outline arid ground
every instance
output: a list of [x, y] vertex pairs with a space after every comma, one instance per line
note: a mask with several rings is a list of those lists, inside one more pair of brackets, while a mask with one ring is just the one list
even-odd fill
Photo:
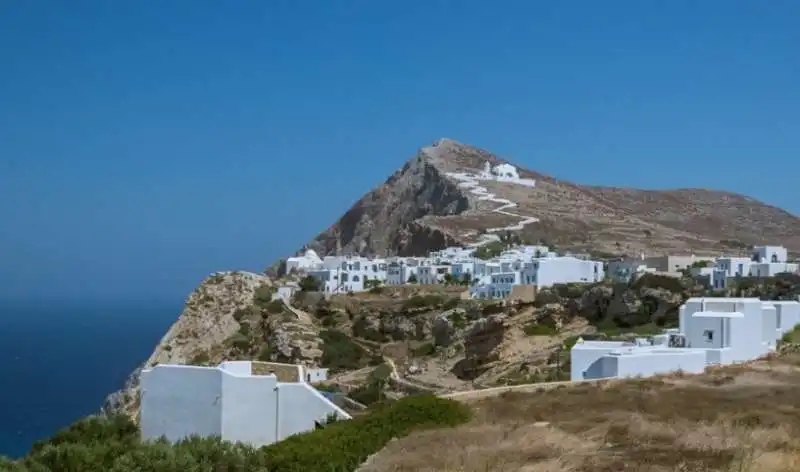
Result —
[[528, 393], [507, 392], [494, 397], [474, 400], [475, 418], [470, 424], [454, 429], [423, 432], [393, 442], [362, 468], [362, 472], [439, 471], [489, 472], [499, 471], [558, 472], [692, 471], [783, 472], [800, 470], [800, 353], [796, 351], [745, 365], [716, 368], [702, 375], [692, 376], [678, 374], [666, 377], [580, 384]]

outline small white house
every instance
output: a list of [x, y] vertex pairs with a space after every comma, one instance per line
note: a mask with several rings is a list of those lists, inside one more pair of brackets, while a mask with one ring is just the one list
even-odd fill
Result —
[[312, 386], [308, 381], [324, 380], [327, 376], [327, 370], [284, 364], [238, 361], [223, 363], [216, 367], [176, 365], [160, 365], [144, 370], [141, 375], [141, 433], [144, 440], [164, 437], [173, 443], [192, 435], [207, 436], [219, 436], [224, 440], [247, 443], [257, 447], [274, 443], [290, 436], [312, 430], [332, 415], [339, 419], [351, 419], [349, 415]]

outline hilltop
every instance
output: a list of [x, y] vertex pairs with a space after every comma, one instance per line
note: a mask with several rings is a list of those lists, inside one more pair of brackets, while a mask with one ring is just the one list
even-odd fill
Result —
[[[527, 218], [537, 219], [515, 232], [521, 240], [532, 242], [542, 241], [559, 249], [599, 254], [688, 253], [716, 254], [737, 252], [747, 247], [769, 241], [783, 245], [791, 251], [800, 251], [800, 219], [791, 213], [746, 196], [723, 191], [702, 189], [647, 190], [575, 184], [517, 166], [520, 177], [537, 181], [534, 188], [501, 181], [483, 181], [479, 184], [496, 197], [516, 203], [516, 207], [505, 213], [494, 212], [500, 205], [473, 192], [452, 175], [459, 173], [475, 174], [481, 171], [486, 162], [494, 165], [511, 162], [483, 149], [448, 139], [442, 139], [432, 145], [424, 147], [383, 183], [369, 191], [333, 224], [304, 246], [328, 256], [340, 249], [344, 254], [379, 255], [419, 255], [447, 246], [474, 242], [491, 229], [517, 225]], [[280, 272], [276, 263], [271, 273]]]

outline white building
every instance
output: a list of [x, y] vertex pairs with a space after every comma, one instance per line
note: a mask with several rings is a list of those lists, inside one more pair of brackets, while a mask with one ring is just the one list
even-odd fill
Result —
[[514, 285], [534, 285], [538, 287], [548, 287], [556, 284], [577, 283], [593, 283], [602, 281], [605, 275], [603, 262], [579, 259], [572, 257], [559, 257], [528, 258], [521, 260], [501, 260], [495, 264], [476, 264], [475, 273], [478, 277], [478, 283], [471, 287], [471, 297], [483, 299], [489, 298], [494, 299], [506, 298], [511, 293]]
[[364, 283], [369, 280], [377, 280], [384, 284], [387, 279], [387, 263], [385, 259], [373, 259], [355, 256], [346, 256], [342, 257], [326, 257], [322, 265], [305, 272], [319, 281], [322, 287], [322, 291], [329, 293], [363, 292], [367, 287]]
[[302, 256], [291, 257], [286, 260], [286, 270], [288, 274], [294, 271], [304, 271], [319, 267], [323, 261], [314, 250], [308, 248]]
[[571, 379], [575, 381], [591, 379], [655, 375], [681, 370], [688, 373], [702, 373], [708, 365], [722, 365], [752, 360], [774, 351], [781, 336], [795, 327], [800, 321], [800, 304], [796, 301], [764, 302], [755, 298], [691, 298], [679, 309], [679, 329], [667, 330], [662, 334], [648, 339], [639, 339], [633, 342], [589, 341], [580, 340], [571, 350]]
[[507, 163], [503, 163], [493, 166], [487, 161], [484, 163], [484, 169], [476, 177], [480, 180], [492, 180], [510, 182], [515, 184], [533, 187], [535, 186], [535, 180], [531, 179], [521, 178], [516, 167]]
[[190, 436], [217, 436], [228, 441], [247, 443], [257, 447], [274, 443], [292, 435], [310, 431], [333, 415], [338, 419], [351, 419], [349, 415], [312, 386], [309, 382], [326, 380], [327, 370], [282, 364], [238, 361], [223, 363], [216, 367], [176, 365], [159, 365], [143, 371], [141, 377], [141, 433], [144, 440], [164, 437], [173, 443]]
[[726, 288], [730, 279], [745, 277], [772, 277], [781, 273], [797, 273], [800, 267], [797, 263], [791, 263], [787, 262], [788, 252], [783, 246], [757, 246], [752, 249], [751, 257], [725, 257], [717, 259], [709, 276], [709, 281], [713, 288], [720, 289]]

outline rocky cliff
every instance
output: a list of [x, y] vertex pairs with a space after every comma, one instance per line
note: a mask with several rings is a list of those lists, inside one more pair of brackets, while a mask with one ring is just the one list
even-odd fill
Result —
[[[770, 243], [784, 245], [794, 251], [800, 251], [800, 219], [785, 211], [744, 196], [727, 192], [702, 189], [648, 190], [580, 185], [521, 168], [520, 176], [538, 181], [534, 188], [504, 182], [481, 181], [480, 185], [497, 198], [515, 202], [514, 216], [496, 210], [500, 205], [460, 186], [451, 174], [460, 172], [477, 173], [487, 161], [493, 165], [508, 161], [482, 149], [443, 138], [430, 146], [421, 148], [417, 154], [383, 183], [366, 194], [335, 223], [306, 245], [322, 255], [334, 254], [339, 246], [344, 254], [375, 254], [417, 255], [449, 245], [472, 242], [489, 229], [516, 225], [525, 217], [536, 217], [538, 221], [514, 230], [520, 240], [532, 242], [543, 241], [563, 249], [598, 253], [638, 255], [643, 251], [653, 256], [662, 253], [691, 252], [710, 254], [740, 252], [750, 245]], [[278, 273], [279, 262], [271, 266], [271, 273]]]
[[314, 327], [308, 315], [277, 302], [272, 302], [272, 281], [266, 276], [244, 272], [225, 272], [215, 274], [205, 279], [188, 297], [183, 311], [144, 363], [131, 374], [121, 390], [109, 395], [102, 409], [107, 412], [121, 412], [134, 416], [138, 410], [139, 376], [142, 369], [161, 363], [213, 365], [228, 359], [254, 358], [286, 362], [305, 362], [312, 363], [320, 357], [318, 329]]

